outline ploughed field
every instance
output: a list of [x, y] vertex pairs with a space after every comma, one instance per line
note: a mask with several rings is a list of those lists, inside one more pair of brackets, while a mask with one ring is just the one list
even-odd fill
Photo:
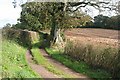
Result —
[[67, 30], [65, 33], [66, 38], [72, 40], [77, 40], [84, 43], [90, 43], [100, 45], [109, 46], [113, 46], [118, 47], [118, 37], [119, 33], [118, 30], [103, 29], [93, 28], [79, 28], [75, 29]]

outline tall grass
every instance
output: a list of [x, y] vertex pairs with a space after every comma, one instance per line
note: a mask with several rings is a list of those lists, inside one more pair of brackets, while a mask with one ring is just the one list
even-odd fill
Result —
[[70, 41], [66, 44], [64, 53], [67, 55], [68, 55], [79, 61], [83, 61], [92, 66], [102, 68], [109, 72], [114, 76], [112, 77], [116, 77], [117, 75], [120, 71], [120, 52], [117, 48], [109, 47], [98, 46], [90, 44], [84, 44], [80, 42], [76, 41]]
[[19, 45], [15, 42], [8, 40], [3, 40], [2, 45], [2, 77], [5, 78], [39, 78], [41, 77], [32, 70], [31, 69], [27, 63], [25, 57], [25, 53], [27, 49]]

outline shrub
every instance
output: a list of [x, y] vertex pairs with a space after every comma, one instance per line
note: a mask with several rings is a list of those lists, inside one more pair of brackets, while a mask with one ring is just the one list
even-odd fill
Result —
[[103, 68], [108, 71], [112, 73], [113, 76], [116, 76], [117, 72], [118, 74], [120, 70], [120, 50], [119, 52], [117, 48], [109, 47], [98, 46], [90, 44], [84, 44], [77, 41], [69, 41], [68, 43], [67, 41], [64, 51], [65, 54], [70, 56], [79, 61], [84, 61], [90, 65], [98, 67]]
[[29, 31], [20, 30], [10, 29], [4, 29], [6, 30], [2, 30], [2, 35], [4, 39], [7, 39], [12, 40], [17, 42], [21, 45], [25, 45], [30, 46], [35, 42], [33, 41], [38, 41], [39, 40], [39, 36], [37, 32]]

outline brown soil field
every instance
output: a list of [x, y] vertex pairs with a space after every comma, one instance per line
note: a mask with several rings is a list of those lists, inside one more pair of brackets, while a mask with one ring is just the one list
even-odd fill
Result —
[[72, 40], [77, 40], [83, 43], [83, 42], [86, 43], [94, 43], [100, 45], [109, 46], [113, 46], [118, 47], [118, 30], [103, 29], [91, 28], [79, 28], [75, 29], [67, 30], [65, 33], [66, 38]]

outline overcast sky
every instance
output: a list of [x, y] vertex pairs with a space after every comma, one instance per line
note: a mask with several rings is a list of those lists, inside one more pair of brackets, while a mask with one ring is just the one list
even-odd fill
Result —
[[[17, 18], [21, 17], [20, 16], [21, 8], [19, 5], [20, 0], [16, 0], [17, 2], [17, 6], [15, 9], [12, 3], [14, 0], [0, 0], [0, 11], [1, 9], [0, 14], [0, 28], [4, 26], [6, 23], [15, 24], [17, 23]], [[90, 7], [88, 8], [91, 8], [91, 11], [89, 12], [90, 16], [93, 16], [91, 17], [96, 16], [97, 16], [99, 12], [99, 11], [91, 7], [87, 6], [89, 7], [87, 7], [86, 8]], [[114, 15], [114, 13], [107, 14], [109, 13], [107, 12], [102, 12], [105, 14], [110, 15]], [[24, 2], [22, 3], [24, 3], [28, 0], [23, 0]], [[86, 11], [84, 9], [81, 10]]]
[[[20, 16], [21, 8], [20, 6], [17, 6], [15, 9], [12, 3], [14, 0], [0, 0], [0, 29], [2, 27], [7, 23], [16, 24], [17, 22], [17, 18], [21, 17]], [[19, 1], [20, 0], [16, 1], [19, 2]], [[18, 2], [17, 4], [19, 4]], [[25, 1], [26, 0], [24, 0], [24, 1]]]

